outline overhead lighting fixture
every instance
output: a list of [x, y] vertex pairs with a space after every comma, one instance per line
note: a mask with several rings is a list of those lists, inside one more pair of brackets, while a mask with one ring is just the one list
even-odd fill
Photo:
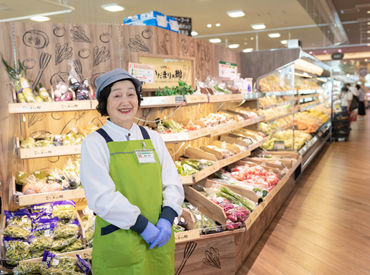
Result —
[[280, 33], [270, 33], [267, 35], [271, 38], [279, 38], [281, 36]]
[[288, 44], [287, 43], [287, 40], [281, 40], [280, 43], [284, 45]]
[[110, 4], [105, 4], [101, 5], [101, 9], [102, 8], [107, 11], [112, 12], [117, 12], [125, 10], [123, 9], [125, 8], [115, 3], [108, 3]]
[[230, 44], [228, 47], [232, 49], [238, 48], [239, 46], [239, 44]]
[[208, 42], [213, 43], [221, 43], [221, 39], [219, 38], [213, 38], [208, 40], [210, 41]]
[[197, 36], [198, 34], [199, 33], [193, 30], [191, 33], [191, 36]]
[[367, 13], [370, 14], [370, 10], [368, 10]]
[[30, 18], [30, 20], [38, 22], [45, 22], [50, 20], [50, 18], [45, 16], [34, 16]]
[[230, 17], [234, 18], [241, 17], [245, 16], [245, 14], [243, 10], [233, 10], [231, 11], [227, 11], [227, 13]]
[[220, 23], [216, 23], [215, 25], [216, 27], [220, 27], [222, 25]]
[[367, 33], [370, 33], [370, 30], [367, 30]]
[[370, 25], [370, 21], [368, 21], [367, 24]]
[[264, 29], [267, 27], [262, 23], [258, 23], [260, 24], [252, 24], [251, 27], [255, 30], [259, 30]]
[[243, 49], [244, 54], [245, 53], [252, 52], [253, 50], [253, 48], [245, 48], [247, 49]]
[[212, 26], [212, 24], [207, 24], [207, 28], [211, 28]]

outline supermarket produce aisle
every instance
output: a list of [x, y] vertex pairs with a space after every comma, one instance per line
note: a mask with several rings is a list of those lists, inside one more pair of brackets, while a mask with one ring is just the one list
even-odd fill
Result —
[[250, 274], [370, 274], [370, 119], [368, 115], [364, 120], [351, 123], [352, 130], [349, 142], [336, 142], [325, 148], [308, 167], [301, 176], [296, 187], [254, 249], [237, 274], [239, 275]]

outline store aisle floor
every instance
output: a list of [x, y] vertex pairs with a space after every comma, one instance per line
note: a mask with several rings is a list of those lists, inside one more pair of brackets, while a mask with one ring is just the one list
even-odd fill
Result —
[[237, 275], [253, 274], [370, 274], [370, 119], [368, 114], [367, 119], [351, 123], [352, 130], [349, 142], [339, 142], [333, 143], [322, 151], [303, 173], [298, 181], [295, 189], [275, 218], [239, 271]]

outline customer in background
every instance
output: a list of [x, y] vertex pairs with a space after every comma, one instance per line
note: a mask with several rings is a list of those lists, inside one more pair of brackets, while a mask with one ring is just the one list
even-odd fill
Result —
[[350, 107], [352, 102], [353, 96], [353, 95], [346, 86], [348, 86], [347, 85], [342, 88], [340, 96], [341, 102], [341, 106], [342, 112], [350, 113]]
[[357, 84], [356, 87], [356, 88], [358, 92], [359, 96], [358, 95], [359, 100], [358, 115], [361, 117], [359, 118], [361, 121], [366, 114], [365, 103], [365, 95], [364, 91], [361, 86], [362, 85]]

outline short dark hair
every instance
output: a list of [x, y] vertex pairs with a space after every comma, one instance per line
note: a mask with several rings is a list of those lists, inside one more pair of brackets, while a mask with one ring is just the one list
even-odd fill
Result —
[[[98, 100], [98, 104], [96, 108], [99, 113], [103, 116], [109, 116], [109, 115], [107, 111], [107, 104], [108, 98], [110, 94], [112, 86], [117, 82], [122, 81], [123, 80], [119, 80], [117, 81], [112, 83], [108, 85], [101, 90], [97, 99]], [[138, 107], [140, 107], [141, 101], [141, 96], [140, 92], [137, 89], [134, 82], [133, 81], [129, 79], [125, 79], [125, 80], [129, 80], [134, 84], [137, 97], [138, 97]]]
[[356, 88], [359, 90], [361, 87], [359, 84], [356, 84]]

